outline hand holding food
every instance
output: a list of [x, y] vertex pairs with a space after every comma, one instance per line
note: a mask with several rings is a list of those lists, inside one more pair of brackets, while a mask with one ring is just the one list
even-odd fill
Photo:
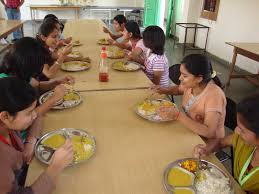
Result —
[[158, 115], [163, 119], [167, 120], [168, 119], [177, 120], [179, 115], [179, 110], [174, 106], [161, 106], [157, 111]]
[[108, 43], [113, 45], [117, 42], [112, 39], [108, 39], [108, 41], [107, 39]]
[[67, 84], [72, 85], [76, 82], [75, 81], [74, 77], [67, 75], [69, 76], [65, 76], [58, 78], [56, 78], [56, 80], [58, 84]]
[[61, 100], [62, 100], [67, 91], [66, 87], [63, 85], [59, 85], [55, 87], [53, 94], [50, 98], [54, 100], [56, 102], [60, 101]]
[[105, 27], [103, 27], [103, 32], [105, 33], [109, 33], [109, 30]]
[[206, 145], [200, 144], [196, 146], [195, 145], [194, 152], [194, 156], [195, 158], [199, 158], [204, 157], [209, 154], [209, 152], [206, 148]]
[[73, 146], [71, 140], [67, 139], [64, 145], [57, 149], [54, 154], [52, 158], [51, 166], [52, 165], [56, 167], [60, 168], [61, 171], [66, 167], [72, 163], [73, 159], [74, 152], [73, 150]]
[[66, 56], [70, 54], [72, 51], [72, 44], [70, 43], [71, 44], [66, 45], [63, 50], [62, 53], [62, 54]]

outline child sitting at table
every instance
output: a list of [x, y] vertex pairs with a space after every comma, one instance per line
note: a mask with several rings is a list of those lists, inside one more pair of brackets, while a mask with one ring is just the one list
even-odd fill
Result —
[[47, 80], [51, 78], [55, 77], [59, 70], [62, 63], [68, 61], [83, 61], [90, 62], [90, 61], [89, 57], [68, 57], [68, 56], [72, 51], [72, 44], [67, 44], [62, 51], [58, 52], [57, 45], [58, 47], [59, 38], [60, 34], [60, 30], [58, 21], [54, 20], [46, 20], [45, 22], [41, 24], [37, 38], [42, 44], [51, 51], [52, 58], [55, 62], [52, 64], [45, 64], [43, 70], [43, 75], [41, 75], [40, 79], [43, 80]]
[[53, 20], [57, 22], [57, 27], [60, 28], [61, 36], [60, 34], [60, 39], [58, 45], [58, 47], [66, 46], [66, 45], [71, 43], [72, 41], [72, 37], [69, 37], [65, 39], [63, 36], [63, 32], [64, 28], [65, 27], [63, 23], [61, 22], [60, 21], [56, 15], [52, 14], [48, 14], [44, 17], [43, 22], [43, 23], [48, 21], [49, 20]]
[[259, 148], [258, 150], [259, 142], [259, 94], [254, 94], [242, 100], [237, 106], [237, 126], [234, 133], [224, 138], [219, 139], [206, 145], [197, 145], [194, 150], [194, 156], [198, 158], [206, 156], [212, 153], [229, 146], [233, 146], [234, 153], [233, 157], [234, 163], [233, 170], [234, 168], [234, 177], [239, 183], [243, 190], [251, 194], [255, 194], [259, 193]]
[[169, 69], [168, 60], [165, 54], [164, 55], [165, 36], [164, 32], [160, 27], [156, 26], [149, 26], [144, 30], [143, 34], [143, 38], [144, 46], [150, 49], [150, 52], [146, 59], [144, 63], [145, 67], [145, 72], [148, 78], [156, 85], [163, 87], [169, 87]]
[[[35, 90], [27, 83], [15, 77], [9, 77], [0, 79], [0, 89], [1, 93], [0, 98], [0, 153], [1, 157], [0, 162], [0, 172], [1, 170], [0, 179], [0, 193], [21, 194], [50, 194], [54, 189], [58, 178], [61, 173], [73, 160], [73, 148], [71, 140], [67, 140], [63, 146], [56, 150], [52, 158], [51, 163], [47, 168], [36, 180], [30, 187], [24, 187], [24, 177], [23, 166], [26, 162], [23, 157], [24, 145], [20, 137], [19, 131], [29, 127], [36, 120], [37, 116], [35, 109], [37, 100]], [[29, 144], [33, 142], [25, 142]]]
[[183, 113], [175, 107], [169, 108], [161, 108], [159, 112], [160, 116], [163, 117], [173, 118], [180, 121], [181, 123], [194, 132], [200, 135], [207, 141], [212, 140], [215, 138], [223, 138], [225, 135], [225, 131], [224, 124], [226, 112], [226, 98], [224, 93], [221, 88], [221, 84], [214, 71], [212, 67], [211, 62], [205, 55], [197, 54], [192, 54], [185, 57], [182, 61], [180, 68], [181, 75], [179, 79], [180, 79], [180, 85], [167, 88], [155, 87], [155, 91], [161, 94], [176, 95], [183, 95], [182, 104]]
[[125, 26], [123, 34], [124, 39], [128, 39], [129, 41], [129, 45], [127, 49], [131, 51], [126, 58], [130, 61], [134, 61], [144, 65], [144, 62], [147, 57], [147, 54], [149, 50], [148, 48], [144, 46], [143, 40], [140, 32], [139, 25], [134, 21], [130, 21], [126, 23]]
[[0, 67], [0, 78], [11, 76], [15, 76], [31, 84], [35, 88], [41, 92], [52, 90], [54, 89], [53, 95], [43, 104], [36, 108], [39, 114], [44, 114], [53, 107], [55, 103], [62, 99], [66, 92], [66, 89], [61, 84], [74, 84], [74, 78], [70, 76], [64, 76], [49, 80], [50, 81], [38, 81], [37, 78], [42, 71], [44, 64], [52, 63], [52, 59], [49, 50], [45, 48], [42, 44], [37, 41], [36, 39], [28, 37], [24, 37], [16, 41], [9, 51], [4, 57], [2, 65]]
[[105, 27], [103, 27], [103, 31], [104, 33], [108, 33], [111, 38], [111, 39], [108, 40], [109, 43], [123, 49], [127, 49], [128, 45], [128, 39], [124, 39], [123, 37], [123, 33], [125, 26], [125, 25], [127, 21], [126, 17], [123, 15], [118, 15], [114, 17], [113, 22], [113, 27], [115, 31], [118, 34], [113, 34], [110, 30]]

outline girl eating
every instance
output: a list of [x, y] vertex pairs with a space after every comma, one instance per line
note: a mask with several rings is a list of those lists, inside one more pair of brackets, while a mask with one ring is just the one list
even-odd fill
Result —
[[159, 112], [160, 115], [165, 117], [174, 118], [182, 123], [188, 128], [194, 132], [202, 136], [207, 141], [216, 138], [223, 138], [225, 134], [224, 124], [226, 112], [226, 98], [221, 88], [221, 84], [215, 73], [212, 68], [211, 62], [206, 56], [198, 54], [191, 54], [193, 55], [186, 56], [183, 60], [180, 67], [181, 76], [179, 78], [181, 82], [179, 86], [174, 86], [167, 88], [155, 87], [156, 91], [161, 94], [183, 95], [182, 104], [183, 112], [177, 110], [175, 107], [171, 108], [161, 108]]
[[234, 163], [233, 170], [234, 168], [234, 177], [238, 182], [243, 189], [250, 194], [255, 194], [259, 193], [259, 152], [258, 148], [259, 144], [259, 99], [259, 94], [255, 94], [245, 98], [237, 106], [237, 126], [235, 129], [234, 133], [224, 138], [217, 139], [217, 140], [206, 145], [197, 145], [194, 150], [194, 156], [198, 158], [206, 156], [212, 153], [229, 146], [233, 146], [234, 153], [233, 157]]
[[[1, 93], [0, 98], [0, 152], [1, 156], [0, 163], [1, 178], [0, 187], [0, 193], [8, 193], [13, 194], [17, 193], [22, 194], [39, 194], [52, 193], [58, 178], [61, 173], [73, 160], [73, 148], [71, 140], [67, 140], [63, 146], [56, 150], [52, 158], [52, 162], [47, 168], [36, 180], [30, 187], [24, 187], [24, 177], [20, 176], [23, 172], [23, 167], [26, 162], [24, 156], [24, 145], [20, 137], [20, 131], [31, 126], [37, 118], [35, 110], [37, 100], [35, 90], [27, 83], [15, 77], [9, 77], [0, 79], [0, 89]], [[28, 141], [27, 144], [33, 143]]]
[[149, 49], [145, 47], [143, 41], [138, 24], [137, 23], [133, 21], [126, 22], [124, 30], [123, 35], [124, 38], [129, 40], [129, 45], [127, 49], [131, 51], [127, 57], [128, 60], [137, 62], [143, 65], [144, 63], [145, 58], [146, 60], [147, 54]]
[[64, 48], [61, 52], [58, 52], [57, 47], [59, 41], [60, 31], [59, 25], [58, 21], [54, 20], [47, 20], [40, 26], [39, 31], [37, 38], [43, 45], [50, 50], [52, 58], [55, 62], [51, 64], [44, 64], [43, 73], [44, 74], [40, 76], [40, 80], [47, 80], [56, 76], [60, 68], [60, 67], [64, 61], [83, 61], [90, 62], [90, 60], [87, 56], [86, 58], [82, 57], [68, 57], [68, 56], [72, 51], [72, 44], [69, 44], [66, 46]]
[[163, 31], [160, 27], [156, 26], [149, 26], [144, 30], [143, 35], [143, 40], [145, 47], [149, 48], [150, 52], [146, 59], [144, 63], [145, 67], [145, 72], [148, 78], [156, 85], [163, 87], [169, 87], [169, 67], [167, 58], [164, 52], [165, 39], [165, 35]]

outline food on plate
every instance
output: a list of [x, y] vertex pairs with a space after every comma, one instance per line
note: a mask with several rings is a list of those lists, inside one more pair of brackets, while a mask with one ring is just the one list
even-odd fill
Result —
[[65, 137], [61, 134], [56, 134], [54, 135], [53, 135], [48, 138], [42, 142], [42, 144], [51, 148], [56, 149], [62, 146], [65, 142]]
[[167, 178], [168, 178], [168, 184], [174, 187], [188, 187], [193, 185], [194, 183], [195, 175], [192, 173], [183, 168], [178, 166], [174, 166], [170, 171]]
[[190, 188], [185, 188], [181, 187], [183, 188], [175, 188], [174, 190], [174, 194], [195, 194], [194, 190]]
[[108, 40], [109, 39], [103, 38], [98, 40], [98, 44], [109, 45], [110, 44]]
[[[74, 155], [74, 163], [77, 163], [87, 159], [90, 158], [94, 151], [94, 144], [93, 140], [85, 136], [80, 136], [74, 135], [76, 136], [72, 136], [71, 139], [73, 145]], [[59, 134], [56, 134], [51, 136], [42, 142], [42, 144], [51, 148], [56, 149], [57, 149], [62, 146], [65, 142], [65, 138], [63, 135]]]
[[137, 63], [129, 62], [122, 61], [118, 61], [114, 63], [113, 66], [114, 69], [122, 71], [131, 71], [138, 70], [140, 68], [139, 65], [135, 64]]
[[205, 170], [201, 170], [199, 173], [199, 177], [196, 182], [195, 184], [196, 192], [198, 194], [202, 194], [206, 193], [213, 194], [232, 194], [232, 191], [230, 186], [230, 182], [229, 178], [225, 176], [216, 168], [212, 167]]
[[181, 167], [189, 171], [194, 173], [195, 172], [198, 170], [198, 164], [197, 160], [187, 160], [183, 161], [180, 165]]
[[61, 68], [62, 70], [71, 71], [78, 71], [85, 70], [89, 68], [90, 68], [90, 63], [81, 61], [69, 61], [71, 62], [66, 62], [62, 64]]
[[148, 116], [152, 115], [157, 114], [157, 110], [161, 107], [164, 106], [168, 107], [173, 106], [175, 105], [171, 102], [166, 100], [152, 100], [148, 99], [143, 102], [143, 103], [138, 106], [138, 109], [139, 113], [143, 114], [144, 115]]

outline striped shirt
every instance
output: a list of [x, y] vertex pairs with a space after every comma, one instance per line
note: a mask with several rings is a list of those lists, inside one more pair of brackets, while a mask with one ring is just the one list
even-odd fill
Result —
[[162, 75], [160, 80], [160, 84], [158, 84], [162, 87], [169, 87], [169, 69], [168, 60], [166, 56], [164, 55], [159, 55], [152, 53], [151, 53], [149, 57], [145, 60], [145, 66], [146, 68], [145, 72], [147, 76], [150, 80], [153, 80], [154, 78], [154, 72], [158, 71], [162, 71]]

